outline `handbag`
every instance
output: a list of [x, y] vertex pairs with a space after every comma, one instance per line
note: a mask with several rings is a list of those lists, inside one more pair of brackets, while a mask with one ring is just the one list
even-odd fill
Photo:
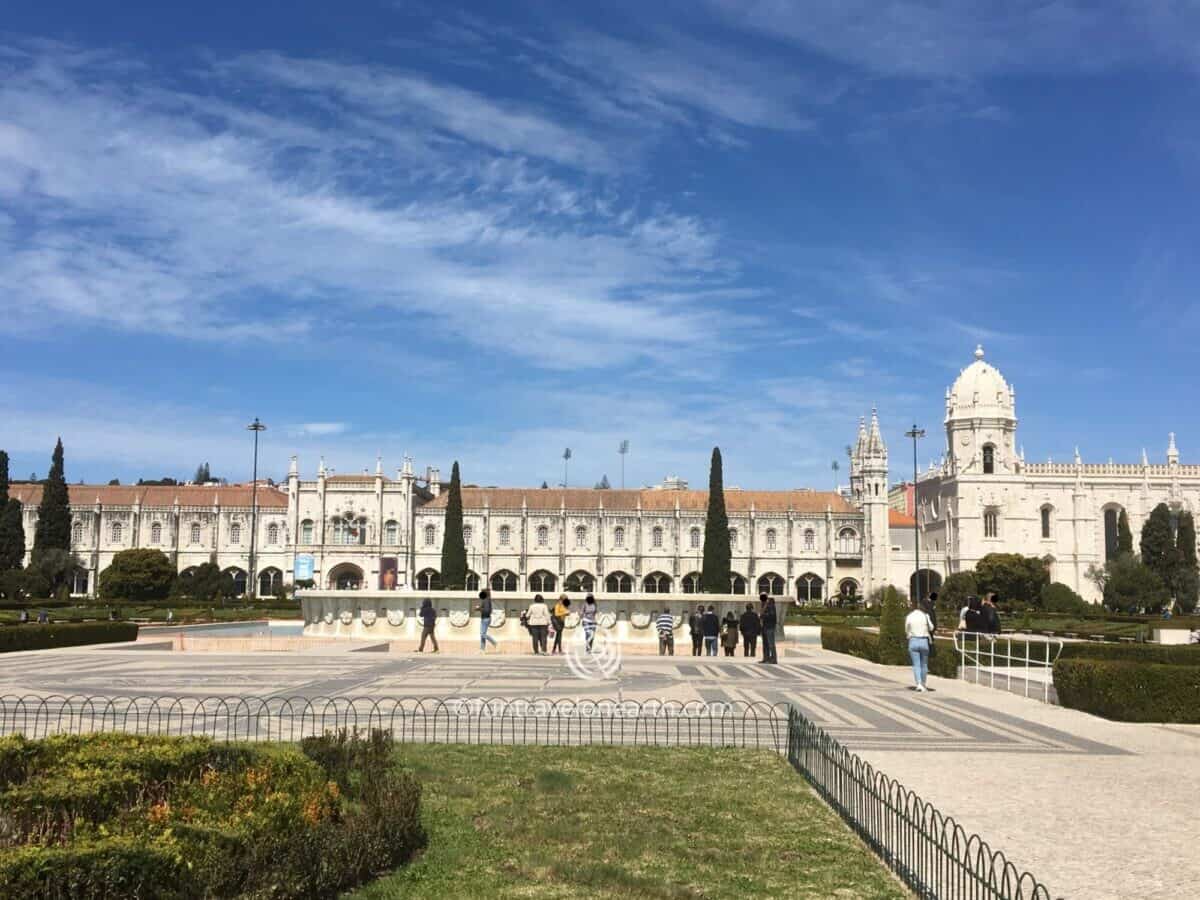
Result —
[[926, 613], [926, 618], [929, 629], [929, 635], [927, 639], [929, 644], [928, 654], [931, 659], [936, 654], [936, 641], [934, 635], [934, 630], [932, 622]]

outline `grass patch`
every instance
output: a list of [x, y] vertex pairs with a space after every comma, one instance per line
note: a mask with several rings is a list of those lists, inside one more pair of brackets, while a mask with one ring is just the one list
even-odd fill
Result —
[[566, 748], [440, 745], [405, 745], [396, 750], [401, 762], [422, 784], [422, 816], [430, 840], [426, 851], [408, 866], [347, 896], [356, 900], [395, 898], [589, 898], [603, 896], [629, 898], [743, 898], [749, 896], [805, 898], [898, 898], [910, 896], [779, 755], [764, 751], [698, 748], [680, 749], [591, 747]]

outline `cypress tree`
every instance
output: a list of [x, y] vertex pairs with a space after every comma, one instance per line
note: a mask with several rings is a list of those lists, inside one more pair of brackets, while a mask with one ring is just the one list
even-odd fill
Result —
[[9, 497], [9, 459], [6, 452], [0, 450], [0, 572], [21, 568], [24, 560], [25, 540], [22, 518], [22, 506], [19, 500]]
[[724, 594], [730, 593], [731, 561], [730, 535], [723, 488], [722, 456], [718, 447], [714, 447], [710, 467], [709, 490], [703, 553], [703, 566], [701, 576], [702, 592]]
[[1180, 515], [1176, 537], [1176, 554], [1177, 568], [1175, 588], [1177, 601], [1186, 613], [1196, 608], [1198, 588], [1200, 586], [1200, 569], [1197, 562], [1196, 537], [1194, 519], [1191, 512], [1183, 511]]
[[1117, 531], [1117, 554], [1133, 554], [1133, 541], [1128, 519], [1127, 514], [1123, 508], [1119, 512]]
[[1170, 511], [1166, 503], [1160, 503], [1153, 510], [1142, 528], [1140, 540], [1140, 548], [1142, 563], [1157, 575], [1164, 583], [1171, 585], [1174, 580], [1176, 545], [1172, 527]]
[[445, 517], [441, 563], [441, 582], [444, 588], [450, 590], [461, 590], [465, 588], [467, 572], [467, 558], [463, 530], [463, 511], [459, 464], [455, 460], [452, 469]]
[[63, 445], [60, 437], [53, 452], [51, 467], [44, 485], [34, 539], [32, 561], [36, 563], [44, 553], [50, 550], [70, 551], [71, 516], [69, 506], [68, 490], [64, 475]]

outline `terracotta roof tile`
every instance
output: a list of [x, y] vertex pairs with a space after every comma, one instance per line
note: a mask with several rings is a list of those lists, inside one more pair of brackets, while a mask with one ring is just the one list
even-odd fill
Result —
[[913, 517], [894, 509], [889, 509], [889, 527], [905, 527], [912, 528], [917, 523]]
[[[220, 506], [249, 508], [251, 504], [252, 486], [248, 484], [210, 486], [196, 485], [162, 486], [88, 485], [68, 484], [69, 502], [80, 508], [92, 507], [97, 501], [106, 506], [131, 506], [136, 503], [148, 507], [171, 507], [177, 500], [181, 506], [211, 506], [219, 499]], [[287, 508], [288, 500], [286, 491], [260, 484], [257, 493], [258, 508]], [[10, 486], [10, 495], [27, 505], [40, 503], [43, 485], [19, 484]]]
[[[608, 510], [636, 510], [640, 498], [642, 508], [649, 511], [675, 510], [676, 502], [682, 510], [701, 511], [707, 509], [708, 491], [682, 491], [648, 489], [636, 490], [505, 488], [479, 488], [463, 487], [462, 492], [464, 508], [481, 510], [485, 505], [492, 509], [520, 510], [523, 504], [530, 510], [559, 510], [564, 506], [570, 510], [598, 509], [601, 505]], [[748, 512], [753, 504], [755, 511], [821, 513], [829, 506], [834, 513], [847, 513], [855, 511], [840, 495], [832, 492], [798, 491], [725, 491], [726, 507], [729, 512]], [[444, 508], [448, 500], [448, 491], [444, 491], [427, 505], [432, 508]]]

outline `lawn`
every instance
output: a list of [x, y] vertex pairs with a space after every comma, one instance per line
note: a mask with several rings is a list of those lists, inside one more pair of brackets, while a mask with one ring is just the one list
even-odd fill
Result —
[[415, 862], [347, 896], [356, 900], [395, 898], [702, 898], [899, 898], [911, 896], [806, 785], [781, 757], [766, 751], [707, 749], [519, 747], [439, 745], [404, 745], [396, 753], [423, 784], [423, 820], [429, 836], [429, 846]]

